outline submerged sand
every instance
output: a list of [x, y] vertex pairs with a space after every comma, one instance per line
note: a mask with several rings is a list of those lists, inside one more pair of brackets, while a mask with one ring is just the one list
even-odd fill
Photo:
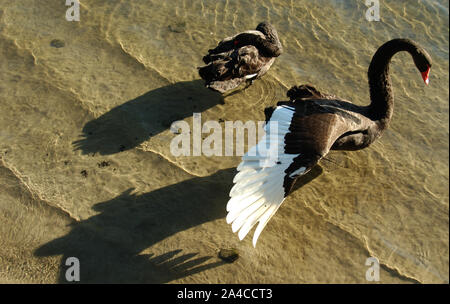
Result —
[[[366, 7], [363, 1], [337, 4], [333, 1], [158, 1], [81, 1], [80, 22], [66, 22], [64, 1], [0, 1], [0, 283], [65, 283], [66, 259], [74, 256], [80, 260], [81, 282], [178, 283], [366, 283], [366, 258], [375, 256], [381, 262], [380, 283], [449, 283], [448, 98], [448, 1], [382, 1], [380, 22], [368, 22], [365, 18]], [[369, 102], [366, 73], [372, 54], [383, 42], [396, 37], [411, 38], [423, 45], [433, 57], [430, 85], [425, 87], [408, 54], [399, 54], [393, 59], [391, 69], [395, 95], [395, 113], [390, 127], [381, 139], [365, 150], [354, 152], [334, 152], [299, 182], [299, 189], [289, 196], [263, 232], [255, 249], [249, 236], [241, 242], [225, 222], [228, 195], [240, 157], [174, 157], [170, 152], [170, 141], [176, 136], [169, 131], [172, 121], [183, 120], [191, 124], [193, 113], [202, 113], [202, 121], [264, 120], [263, 109], [285, 99], [287, 88], [307, 82], [322, 90], [363, 105]], [[225, 36], [254, 27], [262, 20], [270, 21], [278, 30], [284, 50], [267, 75], [246, 90], [224, 96], [205, 89], [196, 69], [206, 51]], [[223, 262], [217, 255], [221, 248], [236, 248], [240, 258], [232, 263]]]

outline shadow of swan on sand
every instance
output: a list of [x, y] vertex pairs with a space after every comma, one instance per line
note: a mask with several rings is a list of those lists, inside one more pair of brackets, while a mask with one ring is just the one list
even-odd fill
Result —
[[[93, 209], [100, 213], [80, 222], [73, 223], [71, 231], [67, 235], [49, 242], [36, 250], [34, 255], [42, 257], [62, 254], [59, 277], [59, 283], [67, 283], [64, 272], [69, 268], [65, 264], [67, 257], [77, 257], [80, 262], [80, 283], [166, 283], [223, 265], [225, 263], [217, 258], [201, 253], [193, 253], [189, 248], [175, 249], [158, 256], [140, 253], [149, 247], [177, 233], [213, 220], [226, 218], [226, 205], [233, 178], [236, 172], [234, 168], [219, 171], [209, 177], [197, 177], [143, 194], [132, 194], [132, 188], [111, 200], [94, 205]], [[322, 174], [323, 169], [317, 166], [296, 182], [295, 190]], [[228, 224], [223, 226], [230, 230], [230, 238], [234, 237]], [[187, 253], [181, 254], [183, 249]]]
[[221, 94], [205, 88], [202, 79], [177, 83], [152, 90], [132, 100], [126, 102], [114, 108], [95, 119], [90, 121], [82, 128], [82, 138], [73, 142], [74, 150], [81, 150], [83, 154], [98, 153], [102, 155], [108, 155], [131, 149], [161, 132], [170, 128], [172, 122], [192, 116], [194, 112], [202, 112], [224, 102], [224, 98]]
[[108, 201], [95, 204], [92, 208], [100, 213], [85, 220], [73, 224], [69, 233], [62, 237], [51, 241], [36, 250], [34, 255], [41, 256], [62, 255], [59, 279], [59, 283], [67, 283], [64, 272], [68, 268], [64, 263], [68, 257], [77, 257], [80, 262], [80, 283], [165, 283], [222, 265], [224, 262], [210, 255], [194, 252], [188, 248], [176, 248], [158, 256], [141, 253], [142, 251], [176, 233], [213, 220], [225, 217], [225, 205], [228, 199], [228, 192], [235, 169], [227, 169], [207, 177], [197, 177], [143, 194], [133, 194], [131, 189]]

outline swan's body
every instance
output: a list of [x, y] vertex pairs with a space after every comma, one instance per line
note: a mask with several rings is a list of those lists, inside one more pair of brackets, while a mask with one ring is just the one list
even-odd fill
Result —
[[[369, 70], [369, 79], [371, 102], [369, 106], [359, 106], [330, 95], [322, 94], [313, 87], [305, 85], [291, 88], [287, 94], [291, 101], [279, 102], [276, 108], [265, 109], [267, 123], [265, 128], [266, 134], [244, 157], [238, 168], [239, 173], [234, 178], [234, 186], [230, 193], [231, 198], [227, 206], [227, 222], [232, 224], [233, 232], [239, 230], [239, 239], [243, 238], [255, 224], [259, 222], [253, 238], [254, 247], [262, 230], [290, 192], [297, 178], [306, 173], [331, 150], [357, 150], [365, 148], [379, 138], [390, 122], [393, 111], [393, 98], [389, 73], [389, 63], [392, 56], [399, 51], [408, 51], [413, 57], [416, 66], [422, 74], [424, 81], [428, 84], [428, 75], [431, 64], [431, 58], [422, 48], [412, 41], [404, 39], [394, 39], [381, 46], [373, 57]], [[271, 143], [275, 149], [263, 153]]]
[[199, 68], [199, 74], [205, 81], [205, 86], [221, 93], [234, 89], [246, 81], [251, 83], [255, 79], [259, 78], [267, 72], [275, 60], [275, 58], [281, 54], [282, 48], [276, 30], [268, 23], [260, 23], [256, 30], [245, 31], [232, 37], [228, 37], [221, 41], [217, 47], [208, 51], [208, 55], [202, 58], [207, 65]]

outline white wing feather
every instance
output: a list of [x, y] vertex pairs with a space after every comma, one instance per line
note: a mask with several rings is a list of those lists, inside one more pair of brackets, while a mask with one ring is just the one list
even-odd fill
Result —
[[[285, 171], [299, 154], [284, 154], [285, 145], [284, 140], [285, 135], [289, 132], [289, 128], [294, 112], [294, 108], [286, 106], [279, 106], [273, 112], [270, 121], [264, 128], [266, 133], [261, 139], [256, 146], [252, 147], [243, 157], [242, 161], [237, 168], [238, 172], [233, 181], [235, 184], [230, 192], [230, 199], [227, 205], [228, 216], [226, 217], [227, 223], [232, 224], [232, 232], [239, 231], [238, 236], [241, 241], [245, 237], [255, 224], [259, 222], [253, 237], [253, 246], [256, 246], [257, 241], [262, 231], [268, 222], [278, 209], [284, 200], [285, 191], [283, 186], [285, 175]], [[267, 149], [271, 144], [274, 149]], [[273, 127], [274, 121], [277, 127]]]

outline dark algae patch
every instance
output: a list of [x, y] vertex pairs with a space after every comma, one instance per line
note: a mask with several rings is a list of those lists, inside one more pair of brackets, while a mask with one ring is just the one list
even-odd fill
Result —
[[104, 161], [100, 162], [97, 164], [99, 168], [101, 168], [106, 167], [110, 165], [109, 161]]
[[65, 46], [65, 42], [62, 40], [58, 39], [54, 39], [50, 42], [50, 46], [57, 48], [61, 48]]
[[186, 22], [184, 21], [179, 21], [173, 24], [170, 24], [168, 27], [169, 31], [176, 33], [181, 33], [185, 32], [186, 28]]
[[87, 178], [88, 174], [86, 170], [82, 170], [80, 173], [83, 177]]
[[218, 255], [220, 259], [224, 260], [225, 262], [232, 263], [238, 259], [239, 257], [239, 255], [236, 249], [234, 248], [230, 249], [222, 249], [220, 250]]

